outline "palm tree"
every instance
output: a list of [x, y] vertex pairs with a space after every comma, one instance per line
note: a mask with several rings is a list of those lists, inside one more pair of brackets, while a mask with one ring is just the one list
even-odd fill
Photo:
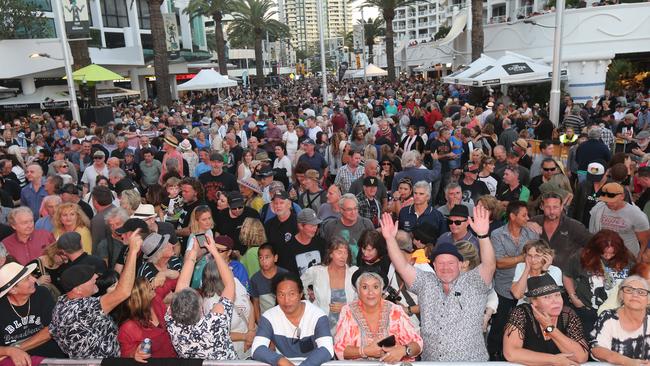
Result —
[[169, 80], [169, 73], [168, 56], [163, 18], [161, 11], [161, 6], [164, 0], [146, 0], [149, 6], [151, 30], [153, 43], [155, 83], [158, 102], [158, 106], [164, 109], [171, 105], [171, 94]]
[[275, 4], [272, 0], [240, 0], [234, 3], [232, 14], [234, 19], [229, 28], [229, 37], [240, 35], [254, 35], [255, 60], [256, 66], [257, 84], [261, 89], [264, 85], [262, 42], [267, 33], [278, 38], [285, 38], [289, 35], [289, 30], [288, 26], [274, 19], [278, 11], [274, 10]]
[[388, 80], [391, 81], [395, 81], [395, 65], [394, 50], [393, 27], [392, 22], [395, 16], [395, 9], [399, 7], [404, 7], [424, 0], [363, 0], [362, 7], [375, 7], [380, 11], [386, 24], [385, 39], [386, 45]]
[[368, 18], [368, 20], [364, 22], [364, 20], [359, 20], [359, 24], [363, 24], [364, 26], [365, 45], [368, 47], [369, 53], [369, 62], [372, 63], [373, 62], [374, 48], [376, 38], [385, 36], [386, 31], [384, 25], [385, 27], [385, 21], [379, 17], [373, 18]]
[[215, 29], [214, 35], [219, 68], [219, 72], [224, 75], [227, 75], [227, 57], [225, 53], [225, 43], [223, 29], [223, 17], [232, 10], [234, 0], [190, 0], [185, 12], [193, 17], [198, 16], [205, 16], [213, 18]]
[[484, 42], [483, 19], [483, 0], [471, 0], [472, 26], [472, 30], [471, 35], [472, 39], [471, 43], [472, 51], [472, 61], [474, 61], [480, 57], [483, 52]]

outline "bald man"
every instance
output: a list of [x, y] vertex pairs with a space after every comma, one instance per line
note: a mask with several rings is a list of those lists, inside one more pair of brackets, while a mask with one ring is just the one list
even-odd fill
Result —
[[21, 205], [30, 208], [34, 216], [35, 221], [39, 216], [39, 212], [43, 198], [48, 195], [46, 191], [43, 176], [43, 169], [38, 163], [31, 163], [26, 170], [26, 179], [28, 183], [21, 191]]

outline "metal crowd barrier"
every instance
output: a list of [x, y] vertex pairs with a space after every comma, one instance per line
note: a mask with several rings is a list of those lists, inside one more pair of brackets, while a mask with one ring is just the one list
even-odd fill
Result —
[[[488, 364], [491, 366], [513, 366], [517, 364], [506, 362], [414, 362], [408, 363], [395, 364], [402, 366], [475, 366], [481, 364]], [[46, 359], [40, 364], [44, 366], [97, 366], [101, 364], [101, 359], [88, 359], [82, 360], [60, 359]], [[203, 360], [203, 366], [268, 366], [268, 364], [250, 360], [235, 360], [229, 361]], [[331, 361], [323, 364], [325, 366], [384, 366], [387, 364], [376, 361]], [[589, 362], [582, 365], [597, 366], [613, 366], [613, 364], [597, 362]], [[294, 365], [298, 365], [304, 359], [291, 359]]]

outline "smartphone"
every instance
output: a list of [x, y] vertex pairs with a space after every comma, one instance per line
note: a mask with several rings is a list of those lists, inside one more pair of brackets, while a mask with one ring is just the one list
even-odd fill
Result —
[[195, 237], [196, 238], [200, 248], [204, 248], [205, 247], [206, 237], [205, 233], [199, 233], [201, 234], [196, 234]]
[[388, 337], [383, 339], [376, 344], [380, 347], [389, 347], [387, 348], [394, 347], [396, 344], [396, 339], [394, 335], [392, 335]]

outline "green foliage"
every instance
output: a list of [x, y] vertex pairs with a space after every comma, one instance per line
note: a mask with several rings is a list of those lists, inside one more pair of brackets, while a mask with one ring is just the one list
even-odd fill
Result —
[[38, 38], [45, 38], [54, 36], [52, 27], [50, 21], [41, 10], [50, 10], [44, 9], [35, 2], [22, 0], [0, 0], [0, 39], [15, 39]]
[[376, 39], [380, 37], [384, 37], [386, 29], [385, 28], [385, 20], [380, 17], [373, 18], [368, 18], [364, 23], [363, 20], [359, 20], [359, 24], [364, 24], [365, 45], [371, 48], [376, 44]]
[[296, 59], [300, 61], [303, 61], [313, 56], [314, 54], [311, 52], [307, 50], [298, 49], [297, 51], [296, 49]]
[[281, 38], [289, 38], [290, 34], [289, 27], [273, 18], [277, 14], [277, 10], [272, 10], [276, 5], [270, 0], [239, 0], [233, 4], [233, 19], [230, 24], [229, 31], [229, 38], [232, 44], [234, 39], [241, 39], [237, 42], [245, 43], [248, 38], [255, 40], [255, 37], [265, 38], [267, 31], [270, 37]]
[[434, 40], [438, 40], [444, 38], [448, 34], [451, 29], [451, 27], [447, 26], [442, 26], [440, 27], [439, 27], [438, 31], [434, 36]]
[[608, 70], [606, 77], [606, 89], [611, 91], [615, 94], [621, 93], [624, 87], [621, 83], [621, 80], [628, 79], [632, 77], [637, 71], [637, 68], [635, 64], [628, 60], [622, 59], [613, 60], [611, 64], [609, 65]]

